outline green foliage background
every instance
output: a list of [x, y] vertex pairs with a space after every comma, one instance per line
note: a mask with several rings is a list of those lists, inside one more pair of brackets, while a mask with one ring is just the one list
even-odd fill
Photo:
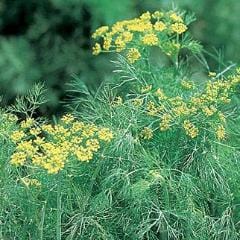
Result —
[[235, 0], [200, 0], [195, 2], [188, 0], [173, 1], [163, 0], [124, 0], [120, 1], [102, 0], [44, 0], [40, 1], [28, 0], [0, 0], [0, 94], [4, 96], [4, 104], [10, 104], [16, 95], [23, 94], [37, 82], [44, 82], [47, 87], [48, 102], [40, 110], [40, 114], [60, 113], [63, 111], [61, 102], [66, 100], [67, 83], [71, 81], [73, 75], [77, 75], [81, 80], [85, 82], [92, 88], [96, 88], [112, 69], [107, 58], [102, 56], [95, 58], [91, 55], [91, 33], [101, 25], [108, 25], [118, 20], [134, 17], [140, 12], [156, 10], [162, 8], [168, 9], [174, 6], [195, 12], [199, 20], [192, 27], [193, 35], [203, 43], [206, 47], [215, 46], [217, 50], [221, 50], [220, 54], [210, 47], [209, 50], [220, 58], [224, 55], [226, 60], [239, 61], [239, 48], [240, 30], [238, 25], [240, 18], [239, 14], [240, 2]]

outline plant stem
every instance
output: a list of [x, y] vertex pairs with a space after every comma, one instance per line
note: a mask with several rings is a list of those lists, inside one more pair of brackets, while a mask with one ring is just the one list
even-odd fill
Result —
[[61, 184], [59, 175], [58, 173], [57, 184], [57, 227], [56, 232], [57, 236], [57, 240], [61, 240], [61, 216], [62, 212], [61, 205], [61, 187], [60, 182]]
[[43, 236], [44, 226], [45, 216], [46, 210], [46, 206], [47, 202], [44, 202], [42, 209], [42, 215], [40, 225], [40, 240], [43, 240]]

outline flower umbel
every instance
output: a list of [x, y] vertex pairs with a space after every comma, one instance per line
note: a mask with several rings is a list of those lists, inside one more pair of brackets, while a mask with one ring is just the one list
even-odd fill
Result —
[[11, 138], [16, 144], [16, 149], [10, 160], [11, 164], [18, 166], [29, 165], [33, 164], [46, 170], [50, 174], [56, 174], [65, 167], [69, 160], [74, 158], [80, 161], [90, 161], [102, 146], [104, 142], [108, 143], [113, 139], [113, 134], [111, 130], [107, 128], [102, 128], [93, 124], [89, 124], [78, 121], [71, 115], [68, 114], [63, 116], [58, 124], [52, 125], [48, 124], [44, 124], [36, 128], [33, 127], [25, 131], [19, 130], [13, 133]]

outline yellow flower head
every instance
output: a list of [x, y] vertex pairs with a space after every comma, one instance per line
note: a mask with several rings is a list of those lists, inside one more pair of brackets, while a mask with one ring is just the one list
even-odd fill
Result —
[[171, 19], [175, 22], [181, 22], [179, 23], [183, 22], [183, 21], [182, 17], [176, 14], [177, 13], [172, 13], [170, 16]]
[[216, 130], [216, 135], [218, 139], [218, 140], [222, 140], [226, 138], [226, 134], [225, 129], [223, 125], [219, 125]]
[[75, 152], [76, 155], [79, 161], [88, 161], [92, 159], [93, 157], [93, 153], [90, 149], [82, 147], [81, 145]]
[[220, 113], [219, 111], [218, 116], [221, 122], [222, 121], [224, 124], [226, 121], [225, 115], [221, 112]]
[[152, 85], [148, 85], [143, 87], [142, 86], [141, 93], [147, 93], [151, 91], [152, 89]]
[[133, 37], [133, 33], [129, 32], [130, 31], [126, 31], [122, 33], [122, 37], [124, 42], [127, 43], [132, 41]]
[[194, 127], [196, 126], [189, 121], [190, 120], [185, 120], [183, 124], [183, 128], [185, 129], [186, 134], [192, 138], [194, 138], [198, 135], [199, 131], [197, 127]]
[[158, 19], [158, 20], [164, 16], [164, 13], [159, 11], [155, 11], [152, 15], [152, 16], [154, 19]]
[[25, 162], [27, 158], [27, 154], [23, 152], [17, 152], [15, 153], [11, 156], [10, 163], [17, 166], [21, 166], [24, 165]]
[[121, 106], [123, 104], [123, 100], [121, 96], [117, 96], [112, 103], [113, 106]]
[[141, 55], [138, 49], [134, 48], [130, 48], [130, 49], [127, 54], [127, 58], [129, 62], [129, 63], [133, 64], [134, 63], [141, 58]]
[[203, 106], [202, 110], [205, 115], [208, 116], [212, 116], [216, 111], [217, 113], [217, 109], [213, 106], [211, 105], [210, 107], [206, 106]]
[[93, 55], [99, 55], [101, 51], [101, 45], [98, 43], [96, 43], [92, 49], [93, 51]]
[[170, 128], [170, 124], [173, 118], [171, 118], [173, 117], [169, 114], [166, 113], [162, 115], [160, 125], [159, 124], [160, 131], [165, 131], [169, 129]]
[[99, 139], [104, 141], [109, 142], [113, 139], [113, 134], [111, 130], [107, 128], [103, 128], [98, 131], [98, 135]]
[[27, 177], [22, 177], [24, 178], [20, 178], [21, 182], [26, 186], [29, 187], [33, 186], [36, 187], [40, 187], [41, 185], [41, 183], [36, 179], [29, 178]]
[[25, 136], [25, 133], [21, 130], [16, 130], [18, 131], [14, 131], [11, 135], [10, 137], [12, 141], [16, 143], [21, 141]]
[[156, 92], [155, 93], [155, 94], [158, 98], [160, 100], [165, 100], [167, 98], [163, 91], [163, 89], [162, 91], [159, 87]]
[[[26, 129], [26, 133], [22, 131], [17, 131], [13, 133], [12, 138], [16, 141], [17, 145], [15, 151], [10, 160], [11, 164], [18, 166], [23, 166], [28, 159], [28, 163], [45, 169], [50, 174], [56, 174], [63, 169], [71, 157], [75, 157], [81, 161], [88, 161], [93, 159], [94, 155], [100, 148], [100, 140], [107, 142], [111, 141], [113, 137], [113, 133], [107, 128], [100, 128], [93, 124], [88, 124], [78, 121], [71, 115], [67, 114], [61, 118], [58, 124], [53, 125], [47, 124], [37, 127], [31, 127], [30, 129]], [[32, 181], [25, 179], [27, 185], [36, 184]], [[26, 139], [23, 142], [23, 140], [26, 134]]]
[[103, 48], [104, 50], [109, 51], [109, 50], [111, 46], [112, 38], [108, 36], [106, 36], [105, 38], [104, 36]]
[[159, 45], [158, 44], [158, 39], [157, 35], [153, 33], [148, 33], [150, 34], [146, 34], [142, 37], [142, 41], [144, 45], [153, 46]]
[[27, 118], [27, 119], [21, 122], [20, 124], [21, 128], [25, 129], [28, 128], [29, 128], [34, 124], [35, 120], [32, 118]]
[[30, 134], [34, 136], [38, 136], [41, 132], [41, 130], [38, 126], [38, 128], [32, 128], [29, 130]]
[[176, 34], [181, 34], [185, 32], [187, 30], [187, 26], [185, 24], [181, 23], [175, 23], [171, 25], [171, 27], [172, 31], [178, 33]]
[[216, 77], [217, 73], [216, 75], [216, 72], [209, 72], [208, 75], [210, 77]]
[[126, 44], [122, 37], [123, 36], [118, 36], [115, 41], [116, 48], [116, 52], [121, 52], [126, 48]]
[[61, 119], [61, 121], [67, 124], [69, 124], [73, 122], [75, 118], [74, 117], [74, 116], [70, 114], [68, 114], [64, 115]]
[[88, 139], [86, 142], [86, 146], [88, 149], [89, 150], [93, 152], [97, 152], [99, 150], [100, 146], [100, 144], [98, 140], [96, 139]]
[[143, 127], [145, 128], [141, 131], [140, 135], [143, 139], [148, 140], [152, 138], [153, 137], [153, 133], [152, 129], [148, 127]]
[[147, 104], [147, 114], [150, 116], [154, 116], [158, 115], [159, 111], [159, 110], [153, 101], [149, 101]]
[[194, 86], [192, 82], [184, 80], [181, 81], [181, 86], [186, 89], [189, 90], [193, 88]]
[[150, 12], [146, 11], [148, 12], [143, 13], [140, 17], [141, 20], [149, 21], [151, 18], [151, 16]]
[[154, 25], [154, 28], [155, 30], [160, 32], [164, 31], [167, 27], [166, 28], [166, 24], [161, 21], [158, 21], [160, 22], [156, 22]]
[[102, 37], [109, 29], [109, 27], [107, 26], [103, 26], [99, 28], [98, 28], [92, 36], [94, 39], [99, 38], [97, 37]]
[[144, 100], [140, 98], [137, 98], [133, 99], [133, 104], [134, 106], [139, 107], [143, 105]]

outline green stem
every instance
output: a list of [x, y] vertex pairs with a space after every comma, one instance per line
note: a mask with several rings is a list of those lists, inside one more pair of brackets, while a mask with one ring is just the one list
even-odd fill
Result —
[[42, 213], [40, 225], [40, 240], [43, 240], [44, 224], [45, 218], [46, 206], [47, 202], [44, 202], [42, 209]]
[[58, 180], [60, 180], [60, 178], [58, 175], [57, 182], [57, 229], [56, 227], [57, 240], [61, 240], [61, 216], [62, 212], [61, 205], [61, 187], [60, 183], [62, 183]]

